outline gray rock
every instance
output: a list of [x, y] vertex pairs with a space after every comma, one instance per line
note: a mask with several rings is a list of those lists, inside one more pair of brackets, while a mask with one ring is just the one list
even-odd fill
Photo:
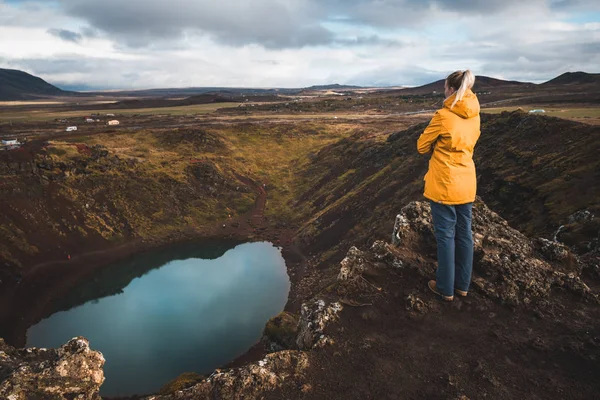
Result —
[[[558, 287], [577, 293], [583, 297], [597, 302], [599, 298], [578, 276], [581, 269], [578, 259], [566, 246], [543, 239], [533, 241], [509, 226], [506, 221], [493, 212], [482, 201], [477, 201], [474, 206], [472, 223], [474, 240], [474, 250], [475, 256], [473, 281], [472, 286], [487, 296], [515, 306], [530, 303], [549, 296], [552, 289]], [[399, 222], [397, 232], [398, 242], [401, 247], [427, 256], [436, 259], [435, 244], [429, 202], [412, 202], [403, 208], [396, 218]], [[434, 243], [430, 249], [426, 247], [426, 243]]]
[[103, 366], [105, 361], [102, 353], [89, 349], [89, 343], [84, 337], [76, 337], [58, 349], [40, 349], [36, 348], [22, 349], [16, 349], [6, 344], [0, 338], [0, 399], [23, 400], [35, 398], [44, 399], [63, 399], [92, 400], [101, 399], [97, 392], [104, 381]]
[[217, 370], [206, 380], [189, 388], [167, 395], [148, 396], [145, 400], [161, 400], [226, 399], [236, 400], [264, 398], [267, 393], [286, 388], [297, 388], [304, 379], [304, 372], [308, 366], [308, 357], [304, 352], [294, 351], [283, 351], [275, 353], [268, 354], [265, 359], [241, 368], [224, 371]]
[[588, 222], [593, 220], [595, 216], [588, 210], [582, 210], [573, 214], [568, 217], [568, 223], [570, 224], [578, 222]]
[[340, 263], [341, 267], [338, 276], [338, 281], [342, 281], [349, 280], [361, 275], [366, 269], [364, 256], [363, 252], [352, 246], [348, 252], [346, 257]]
[[324, 335], [325, 328], [332, 322], [337, 320], [339, 312], [343, 309], [342, 305], [337, 302], [327, 305], [324, 300], [317, 300], [311, 303], [304, 303], [301, 308], [301, 314], [298, 326], [298, 335], [296, 342], [299, 349], [310, 349], [326, 343], [327, 339]]

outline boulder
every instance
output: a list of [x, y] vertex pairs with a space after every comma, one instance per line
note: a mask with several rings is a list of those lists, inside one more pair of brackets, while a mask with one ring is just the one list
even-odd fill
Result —
[[81, 336], [73, 339], [58, 349], [46, 349], [40, 348], [16, 349], [6, 344], [0, 338], [0, 398], [14, 400], [41, 399], [100, 400], [99, 389], [104, 381], [103, 367], [105, 360], [101, 353], [90, 349], [88, 341]]
[[305, 353], [297, 351], [282, 351], [270, 354], [260, 361], [241, 368], [223, 371], [218, 369], [208, 378], [197, 384], [186, 389], [176, 391], [170, 394], [149, 396], [144, 400], [167, 400], [224, 399], [236, 400], [249, 399], [260, 399], [265, 397], [268, 393], [285, 389], [292, 390], [300, 386], [304, 379], [304, 373], [309, 364], [308, 357]]
[[[543, 239], [532, 240], [509, 226], [507, 222], [490, 209], [479, 200], [474, 204], [472, 222], [474, 241], [474, 270], [472, 287], [487, 296], [513, 306], [530, 303], [549, 297], [553, 289], [560, 288], [573, 292], [584, 298], [597, 302], [599, 297], [578, 277], [582, 267], [577, 258], [566, 246]], [[405, 206], [397, 216], [394, 236], [398, 247], [436, 259], [434, 236], [429, 203], [416, 201]]]
[[302, 304], [300, 320], [298, 329], [299, 333], [296, 342], [299, 349], [310, 349], [314, 347], [318, 347], [325, 344], [328, 340], [324, 333], [326, 327], [332, 322], [337, 320], [339, 312], [343, 309], [342, 305], [338, 302], [328, 304], [323, 300], [319, 299], [312, 302]]
[[263, 335], [263, 341], [268, 351], [276, 351], [284, 349], [289, 349], [295, 347], [295, 341], [298, 331], [298, 318], [292, 314], [287, 312], [283, 312], [268, 321], [265, 327]]

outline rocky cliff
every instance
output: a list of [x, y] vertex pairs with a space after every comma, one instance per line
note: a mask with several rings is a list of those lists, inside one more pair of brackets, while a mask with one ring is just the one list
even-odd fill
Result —
[[[482, 133], [474, 154], [478, 179], [478, 193], [488, 206], [506, 219], [510, 225], [527, 235], [553, 239], [559, 229], [557, 240], [565, 243], [579, 254], [589, 251], [599, 241], [600, 219], [585, 216], [600, 215], [599, 159], [600, 143], [597, 139], [600, 127], [554, 118], [531, 115], [517, 111], [493, 115], [482, 115]], [[361, 133], [323, 148], [304, 173], [312, 178], [312, 183], [294, 205], [313, 211], [297, 234], [306, 251], [325, 262], [336, 262], [342, 259], [349, 248], [354, 245], [361, 247], [369, 246], [375, 239], [387, 239], [393, 227], [393, 217], [405, 204], [422, 198], [423, 178], [428, 168], [428, 157], [416, 153], [415, 142], [427, 124], [421, 124], [390, 134], [384, 138]]]
[[0, 338], [0, 398], [12, 400], [47, 399], [92, 400], [101, 399], [98, 394], [99, 388], [104, 381], [103, 366], [105, 361], [101, 353], [90, 350], [88, 341], [80, 336], [71, 340], [59, 349], [16, 349], [7, 345]]
[[[597, 288], [600, 280], [584, 273], [598, 267], [596, 259], [581, 259], [562, 244], [542, 239], [530, 239], [511, 227], [479, 200], [474, 207], [473, 226], [475, 241], [474, 277], [469, 296], [450, 303], [441, 302], [426, 289], [426, 281], [435, 275], [435, 242], [428, 203], [411, 202], [399, 212], [401, 224], [396, 245], [378, 240], [367, 248], [351, 248], [339, 265], [331, 265], [338, 277], [302, 305], [294, 333], [296, 341], [280, 340], [272, 333], [267, 339], [289, 348], [271, 353], [264, 359], [241, 368], [220, 370], [188, 387], [174, 386], [173, 392], [147, 397], [151, 399], [256, 399], [411, 398], [535, 398], [544, 392], [544, 398], [593, 398], [600, 388], [597, 374], [600, 369], [600, 303]], [[88, 382], [102, 382], [95, 368], [80, 371], [80, 377]], [[31, 351], [11, 351], [12, 365], [18, 365]], [[10, 385], [19, 385], [25, 375], [11, 374]], [[77, 370], [82, 362], [74, 358], [65, 364]], [[39, 368], [27, 376], [27, 381], [44, 374]], [[94, 395], [92, 386], [85, 396]], [[7, 387], [6, 374], [1, 387]], [[3, 372], [7, 361], [1, 361]]]
[[[302, 223], [296, 237], [307, 258], [289, 266], [293, 285], [287, 312], [267, 323], [263, 342], [269, 355], [244, 367], [217, 371], [209, 377], [187, 375], [164, 387], [155, 399], [230, 398], [248, 399], [427, 398], [540, 398], [594, 398], [600, 388], [600, 338], [598, 293], [600, 286], [599, 208], [597, 127], [517, 112], [482, 117], [482, 138], [476, 150], [480, 199], [475, 205], [473, 219], [475, 242], [474, 276], [469, 296], [447, 304], [439, 301], [425, 287], [436, 271], [436, 247], [427, 203], [419, 202], [428, 159], [415, 154], [414, 144], [424, 124], [388, 135], [361, 132], [323, 147], [293, 179], [302, 192], [291, 204]], [[64, 235], [72, 247], [80, 243], [109, 243], [112, 237], [141, 237], [162, 224], [150, 226], [149, 221], [161, 220], [167, 225], [205, 218], [197, 210], [209, 211], [224, 198], [241, 207], [257, 195], [248, 189], [252, 182], [223, 169], [219, 162], [181, 159], [176, 170], [163, 171], [163, 163], [143, 164], [144, 155], [124, 157], [100, 147], [64, 142], [2, 155], [0, 191], [7, 205], [0, 221], [13, 234], [0, 243], [0, 254], [7, 262], [39, 259], [38, 247], [64, 257], [66, 249], [45, 248], [60, 241], [55, 235]], [[10, 359], [0, 360], [0, 386], [23, 387], [47, 375], [45, 363], [21, 374], [18, 366], [29, 361], [28, 354], [41, 354], [39, 350], [22, 351], [5, 347]], [[184, 132], [172, 140], [158, 135], [154, 144], [170, 151], [177, 143], [190, 141], [190, 146], [221, 148], [224, 142], [196, 131], [192, 136]], [[25, 330], [31, 323], [22, 316], [46, 306], [33, 300], [41, 290], [33, 286], [18, 299], [25, 306], [17, 312], [9, 301], [10, 321]], [[39, 281], [64, 283], [62, 276], [75, 279], [84, 270], [73, 264], [60, 275], [52, 268]], [[388, 243], [395, 217], [400, 212], [401, 231], [393, 243]], [[57, 397], [74, 398], [64, 384], [55, 386]], [[78, 396], [96, 396], [97, 386], [79, 388]], [[28, 227], [26, 242], [14, 227]]]
[[[379, 240], [366, 249], [351, 248], [337, 268], [338, 279], [302, 306], [292, 350], [272, 353], [263, 361], [239, 369], [220, 371], [192, 387], [149, 399], [231, 398], [236, 399], [286, 399], [378, 398], [508, 398], [538, 396], [542, 384], [545, 398], [562, 398], [566, 392], [573, 398], [589, 398], [599, 387], [595, 371], [600, 370], [600, 332], [596, 320], [600, 314], [599, 295], [582, 278], [581, 271], [591, 267], [559, 243], [525, 237], [480, 201], [474, 207], [475, 263], [473, 283], [468, 297], [449, 304], [440, 301], [426, 289], [426, 282], [435, 272], [435, 242], [428, 203], [412, 202], [402, 209], [400, 239], [396, 246]], [[269, 335], [280, 344], [285, 342]]]

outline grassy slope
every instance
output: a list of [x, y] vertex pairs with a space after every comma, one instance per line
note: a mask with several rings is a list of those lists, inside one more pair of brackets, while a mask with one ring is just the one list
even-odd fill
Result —
[[[350, 243], [366, 244], [376, 237], [387, 239], [396, 212], [409, 201], [421, 198], [423, 176], [427, 168], [426, 158], [416, 155], [414, 143], [423, 128], [422, 124], [387, 137], [386, 129], [401, 129], [403, 123], [384, 121], [319, 120], [310, 122], [287, 120], [254, 122], [249, 120], [205, 123], [201, 126], [169, 129], [148, 129], [132, 133], [124, 131], [52, 142], [48, 147], [15, 156], [2, 155], [5, 167], [0, 168], [5, 213], [1, 214], [4, 240], [0, 241], [0, 255], [16, 264], [40, 256], [42, 252], [61, 256], [68, 250], [57, 246], [62, 242], [83, 246], [122, 241], [132, 237], [155, 238], [186, 228], [200, 228], [214, 221], [245, 213], [252, 205], [256, 195], [238, 181], [236, 173], [265, 185], [269, 194], [265, 214], [273, 223], [304, 224], [298, 235], [308, 247], [325, 258], [344, 253]], [[483, 134], [476, 151], [481, 194], [488, 203], [517, 227], [530, 234], [549, 234], [570, 214], [586, 207], [596, 212], [598, 194], [597, 127], [526, 113], [506, 113], [483, 118]], [[95, 145], [105, 146], [107, 156], [93, 159], [88, 150]]]
[[40, 78], [18, 70], [4, 69], [0, 69], [0, 100], [16, 100], [33, 98], [37, 95], [48, 95], [53, 96], [68, 93], [46, 82]]
[[552, 107], [548, 108], [543, 106], [531, 106], [527, 107], [509, 107], [487, 108], [483, 112], [497, 114], [506, 111], [516, 111], [520, 108], [527, 112], [530, 110], [539, 109], [544, 109], [544, 115], [562, 118], [600, 118], [600, 108], [593, 107], [583, 108], [560, 108]]
[[227, 106], [222, 103], [204, 104], [185, 106], [164, 108], [130, 109], [116, 110], [112, 109], [92, 110], [62, 111], [51, 110], [33, 111], [15, 111], [8, 107], [0, 111], [0, 122], [13, 121], [43, 121], [55, 118], [66, 118], [79, 117], [93, 113], [104, 115], [108, 113], [123, 115], [154, 115], [158, 114], [171, 115], [206, 114]]
[[62, 258], [71, 251], [78, 252], [138, 238], [154, 239], [187, 229], [201, 230], [217, 221], [243, 214], [253, 206], [256, 196], [254, 190], [240, 182], [237, 175], [246, 177], [257, 183], [266, 183], [269, 194], [265, 212], [272, 223], [295, 220], [296, 210], [291, 210], [285, 205], [303, 189], [296, 184], [295, 169], [304, 167], [309, 160], [308, 154], [349, 134], [356, 127], [351, 124], [301, 124], [289, 123], [267, 124], [242, 123], [238, 124], [214, 124], [202, 128], [158, 129], [127, 133], [115, 133], [53, 141], [46, 146], [33, 142], [21, 151], [1, 153], [0, 169], [3, 212], [0, 216], [3, 235], [0, 245], [0, 258], [9, 263], [25, 266], [45, 256]]
[[[484, 117], [482, 123], [482, 135], [474, 156], [478, 167], [479, 193], [492, 209], [498, 212], [514, 226], [530, 235], [548, 235], [571, 214], [579, 210], [588, 209], [597, 215], [600, 210], [600, 175], [598, 127], [559, 119], [516, 112]], [[313, 216], [301, 229], [299, 235], [306, 247], [324, 260], [333, 256], [341, 257], [351, 245], [368, 246], [377, 238], [389, 240], [394, 217], [400, 209], [411, 200], [422, 198], [423, 177], [427, 169], [427, 158], [416, 153], [415, 143], [426, 124], [421, 124], [390, 136], [387, 142], [358, 135], [351, 139], [345, 139], [322, 150], [314, 162], [304, 173], [312, 177], [319, 171], [330, 171], [309, 188], [298, 204], [308, 209]]]

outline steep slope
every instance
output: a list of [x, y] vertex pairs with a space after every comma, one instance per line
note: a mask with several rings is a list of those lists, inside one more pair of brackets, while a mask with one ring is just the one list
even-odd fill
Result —
[[[197, 376], [191, 381], [184, 375], [163, 388], [160, 394], [144, 397], [149, 400], [241, 399], [452, 399], [487, 398], [500, 399], [533, 398], [564, 399], [566, 392], [571, 399], [592, 399], [600, 388], [600, 332], [597, 321], [600, 316], [599, 295], [584, 284], [577, 272], [582, 266], [563, 245], [543, 240], [531, 240], [508, 226], [505, 221], [479, 201], [475, 204], [473, 216], [475, 243], [474, 279], [469, 295], [449, 303], [438, 301], [423, 284], [435, 271], [435, 245], [429, 205], [423, 202], [412, 202], [401, 209], [400, 245], [392, 246], [383, 241], [376, 241], [366, 248], [351, 247], [342, 263], [327, 265], [336, 274], [314, 298], [305, 298], [298, 316], [297, 329], [291, 335], [293, 339], [287, 346], [241, 368], [216, 370], [210, 377]], [[0, 359], [0, 365], [6, 377], [0, 376], [0, 388], [6, 396], [12, 395], [28, 383], [52, 374], [54, 364], [46, 362], [24, 370], [15, 368], [38, 360], [39, 350], [17, 351], [0, 342], [9, 358]], [[81, 382], [99, 375], [97, 363], [88, 363], [95, 367], [78, 374]], [[89, 398], [97, 396], [97, 386], [90, 385], [78, 390]], [[80, 359], [60, 360], [65, 368], [76, 366]], [[67, 386], [61, 382], [53, 390], [61, 394]], [[277, 336], [263, 339], [266, 345]], [[86, 347], [85, 354], [95, 354]]]
[[[497, 115], [483, 115], [481, 137], [475, 151], [475, 160], [478, 170], [479, 194], [492, 208], [506, 218], [512, 226], [528, 234], [549, 237], [562, 225], [569, 223], [570, 216], [580, 211], [600, 215], [600, 162], [597, 155], [600, 150], [600, 127], [519, 112], [505, 113]], [[409, 201], [422, 198], [423, 177], [427, 169], [427, 157], [416, 154], [415, 142], [427, 124], [421, 124], [393, 134], [385, 140], [358, 135], [351, 139], [343, 140], [322, 150], [305, 174], [315, 182], [296, 205], [310, 209], [313, 216], [300, 230], [299, 237], [308, 251], [326, 257], [336, 254], [338, 260], [350, 245], [368, 245], [374, 238], [388, 238], [392, 228], [394, 215]], [[561, 231], [561, 239], [583, 248], [597, 237], [598, 220], [591, 220]], [[568, 230], [579, 233], [568, 237]]]
[[[598, 289], [600, 282], [598, 235], [599, 189], [599, 127], [519, 112], [482, 116], [482, 137], [476, 149], [480, 195], [491, 207], [477, 200], [474, 210], [475, 256], [473, 285], [468, 297], [449, 304], [437, 301], [424, 284], [435, 272], [435, 243], [428, 204], [420, 201], [427, 158], [416, 153], [415, 143], [425, 123], [391, 134], [363, 130], [307, 156], [311, 161], [299, 172], [290, 167], [304, 192], [290, 204], [303, 222], [296, 239], [306, 251], [304, 262], [288, 264], [293, 285], [288, 310], [299, 323], [287, 348], [237, 370], [219, 370], [198, 384], [181, 391], [164, 393], [163, 399], [222, 398], [240, 399], [433, 398], [558, 398], [590, 399], [600, 390], [600, 343]], [[5, 240], [7, 254], [17, 259], [34, 259], [42, 238], [62, 234], [74, 245], [111, 239], [117, 235], [144, 238], [158, 220], [162, 229], [202, 218], [194, 212], [230, 212], [219, 205], [240, 206], [249, 199], [237, 190], [243, 169], [232, 170], [222, 162], [237, 155], [231, 137], [203, 131], [171, 131], [136, 137], [136, 156], [119, 156], [103, 147], [70, 142], [41, 144], [1, 156], [0, 173], [8, 178], [0, 185], [0, 192], [13, 199], [4, 206], [3, 225], [28, 226], [26, 243], [17, 234]], [[172, 170], [173, 157], [149, 166], [143, 145], [152, 144], [153, 153], [183, 147], [214, 154], [211, 163], [187, 159], [189, 153], [181, 153], [181, 170]], [[23, 298], [34, 298], [51, 279], [62, 282], [82, 269], [76, 263], [61, 277], [54, 269], [34, 281], [20, 283]], [[19, 378], [15, 358], [8, 367], [0, 359], [0, 369], [7, 372], [7, 396]], [[402, 214], [401, 240], [397, 248], [387, 243], [396, 214]], [[11, 322], [43, 307], [28, 299], [27, 310], [15, 312], [10, 301]], [[557, 238], [573, 246], [580, 256], [564, 245], [548, 240], [562, 223], [566, 223]], [[119, 146], [131, 146], [127, 136], [119, 137]], [[265, 335], [266, 349], [276, 348]], [[108, 278], [104, 290], [115, 290]], [[74, 292], [74, 303], [86, 298]], [[246, 131], [244, 140], [258, 140]], [[251, 185], [240, 187], [249, 195]], [[68, 249], [55, 249], [58, 257]], [[32, 321], [16, 321], [26, 327]]]
[[9, 69], [0, 69], [0, 101], [22, 100], [38, 98], [38, 97], [63, 95], [72, 93], [64, 91], [48, 83], [42, 79], [22, 71]]

